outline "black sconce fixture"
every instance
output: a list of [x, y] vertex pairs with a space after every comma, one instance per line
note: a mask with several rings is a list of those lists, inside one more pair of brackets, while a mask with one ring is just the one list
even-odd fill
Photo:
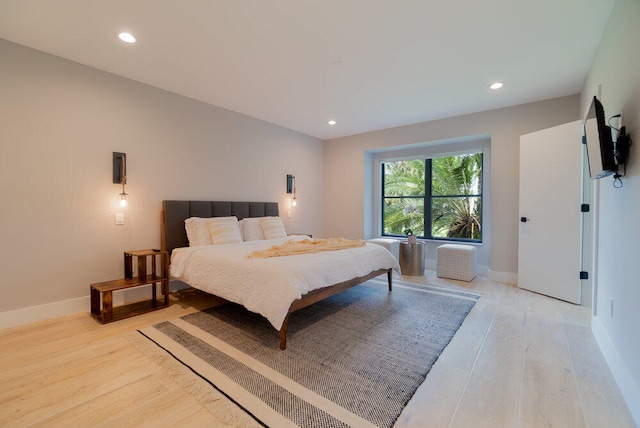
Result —
[[293, 194], [292, 202], [292, 206], [296, 206], [297, 205], [296, 192], [295, 180], [295, 176], [288, 174], [287, 176], [286, 193], [289, 194]]
[[126, 177], [126, 153], [113, 152], [113, 183], [118, 184], [122, 184], [122, 193], [119, 194], [119, 202], [121, 207], [125, 207], [127, 204], [127, 199], [128, 195], [125, 191]]

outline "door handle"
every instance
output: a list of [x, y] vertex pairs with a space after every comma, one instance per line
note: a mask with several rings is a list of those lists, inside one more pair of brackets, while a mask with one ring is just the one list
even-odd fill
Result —
[[520, 222], [525, 223], [530, 220], [526, 217], [520, 217]]

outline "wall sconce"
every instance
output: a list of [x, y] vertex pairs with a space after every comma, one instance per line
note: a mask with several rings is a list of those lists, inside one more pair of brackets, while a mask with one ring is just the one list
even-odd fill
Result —
[[122, 184], [122, 193], [120, 193], [118, 199], [121, 207], [126, 207], [128, 194], [125, 192], [126, 176], [126, 153], [113, 152], [113, 183]]
[[295, 176], [288, 174], [287, 177], [287, 181], [286, 190], [287, 194], [293, 194], [292, 202], [292, 206], [296, 207], [297, 203], [296, 192], [295, 180]]

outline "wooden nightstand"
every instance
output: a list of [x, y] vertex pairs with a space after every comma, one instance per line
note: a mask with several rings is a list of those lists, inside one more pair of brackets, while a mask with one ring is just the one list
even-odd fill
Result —
[[[169, 306], [168, 291], [168, 251], [155, 251], [151, 249], [124, 251], [124, 279], [120, 279], [98, 283], [90, 284], [91, 302], [91, 314], [103, 324], [117, 320], [160, 309]], [[142, 301], [113, 308], [112, 292], [150, 284], [151, 286], [151, 300]], [[161, 292], [163, 299], [159, 302], [157, 298], [157, 292], [156, 287], [159, 282], [161, 286]], [[133, 257], [137, 257], [137, 276], [133, 276]], [[147, 273], [149, 256], [151, 260], [151, 274]], [[160, 258], [159, 271], [157, 261], [158, 256]]]

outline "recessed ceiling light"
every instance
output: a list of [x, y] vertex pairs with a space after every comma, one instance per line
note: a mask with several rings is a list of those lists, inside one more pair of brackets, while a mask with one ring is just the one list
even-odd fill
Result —
[[494, 90], [499, 89], [503, 87], [503, 83], [501, 82], [495, 82], [491, 84], [490, 83], [489, 88]]
[[118, 35], [118, 36], [121, 40], [127, 43], [135, 43], [136, 40], [134, 36], [127, 32], [123, 32]]
[[334, 120], [329, 120], [328, 123], [328, 125], [332, 125], [330, 126], [336, 125], [337, 122]]

